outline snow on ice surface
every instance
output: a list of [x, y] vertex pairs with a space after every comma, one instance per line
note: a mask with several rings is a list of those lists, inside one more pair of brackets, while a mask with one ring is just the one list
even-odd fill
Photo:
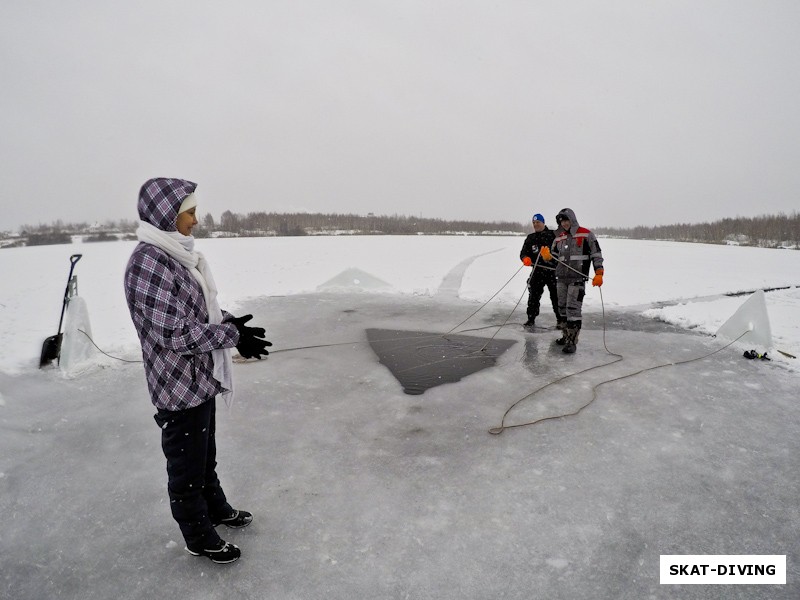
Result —
[[[106, 351], [133, 359], [141, 357], [122, 294], [122, 274], [132, 242], [0, 250], [0, 474], [0, 598], [341, 598], [521, 598], [638, 600], [642, 598], [798, 598], [800, 415], [795, 361], [777, 356], [773, 363], [743, 360], [740, 347], [685, 365], [657, 369], [599, 387], [597, 399], [579, 416], [489, 436], [509, 405], [539, 387], [574, 372], [611, 362], [605, 343], [625, 360], [569, 378], [521, 404], [508, 415], [511, 424], [574, 410], [591, 398], [593, 386], [650, 367], [707, 355], [724, 344], [709, 335], [748, 298], [720, 294], [798, 284], [800, 252], [601, 239], [607, 264], [605, 338], [598, 289], [586, 292], [586, 323], [576, 355], [566, 356], [553, 344], [552, 315], [544, 309], [537, 333], [522, 332], [522, 306], [501, 335], [517, 342], [489, 369], [409, 397], [364, 341], [366, 328], [447, 331], [476, 309], [517, 271], [522, 238], [418, 237], [198, 240], [213, 267], [225, 309], [252, 312], [275, 344], [268, 360], [234, 365], [238, 396], [231, 409], [218, 409], [219, 474], [233, 505], [255, 512], [256, 520], [247, 530], [219, 532], [244, 550], [241, 562], [225, 568], [188, 556], [169, 512], [163, 458], [141, 367], [96, 355], [100, 368], [66, 379], [55, 369], [36, 369], [42, 340], [55, 333], [70, 253], [85, 254], [76, 270], [96, 341]], [[660, 554], [787, 554], [787, 586], [681, 587], [658, 585]], [[798, 355], [797, 288], [766, 294], [776, 348]], [[523, 292], [527, 268], [464, 328], [502, 323]], [[365, 273], [389, 285], [319, 287], [343, 274], [362, 283]], [[298, 346], [341, 345], [291, 351]]]
[[[197, 248], [208, 256], [219, 287], [221, 306], [232, 312], [249, 299], [264, 296], [280, 296], [330, 290], [435, 296], [449, 273], [462, 276], [456, 283], [460, 299], [482, 303], [489, 299], [520, 268], [518, 257], [523, 237], [425, 236], [355, 236], [351, 237], [253, 238], [198, 240]], [[601, 240], [607, 267], [602, 293], [606, 309], [648, 310], [646, 315], [712, 335], [747, 297], [718, 297], [723, 294], [787, 286], [795, 287], [766, 294], [775, 347], [799, 356], [800, 346], [800, 319], [796, 318], [800, 294], [800, 252], [742, 247], [608, 239]], [[6, 326], [0, 330], [0, 371], [15, 373], [36, 368], [42, 340], [56, 332], [70, 253], [84, 254], [76, 268], [80, 295], [87, 301], [94, 337], [100, 347], [112, 354], [137, 355], [139, 345], [124, 302], [121, 274], [136, 242], [111, 242], [7, 249], [0, 252], [0, 313]], [[523, 268], [491, 304], [509, 311], [524, 294], [528, 268]], [[587, 312], [601, 311], [600, 293], [590, 289], [583, 304]], [[524, 313], [524, 296], [518, 310]]]

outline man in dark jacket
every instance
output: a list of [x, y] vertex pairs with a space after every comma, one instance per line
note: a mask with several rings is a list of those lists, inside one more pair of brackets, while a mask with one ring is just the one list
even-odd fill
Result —
[[555, 238], [555, 233], [546, 226], [544, 217], [538, 213], [533, 215], [532, 222], [534, 232], [527, 236], [520, 252], [520, 258], [526, 266], [536, 265], [528, 280], [529, 295], [527, 309], [527, 320], [524, 326], [532, 329], [540, 310], [540, 302], [545, 286], [548, 288], [550, 299], [557, 322], [557, 326], [561, 328], [562, 320], [559, 314], [555, 270], [555, 263], [539, 257], [538, 264], [536, 260], [541, 247], [550, 248]]
[[543, 258], [555, 258], [559, 309], [560, 315], [566, 322], [563, 329], [563, 335], [555, 342], [564, 346], [563, 353], [575, 353], [582, 322], [582, 304], [585, 294], [585, 283], [590, 277], [590, 266], [594, 268], [593, 286], [602, 286], [604, 272], [602, 251], [595, 234], [588, 229], [580, 226], [573, 210], [565, 207], [556, 216], [558, 227], [555, 240], [550, 249], [541, 252]]

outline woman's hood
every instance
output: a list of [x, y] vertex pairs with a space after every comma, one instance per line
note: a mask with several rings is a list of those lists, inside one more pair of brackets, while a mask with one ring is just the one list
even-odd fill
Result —
[[195, 191], [197, 184], [187, 180], [171, 178], [153, 178], [144, 183], [140, 190], [138, 204], [138, 212], [141, 220], [147, 222], [161, 230], [169, 232], [177, 230], [176, 221], [179, 209], [184, 199]]

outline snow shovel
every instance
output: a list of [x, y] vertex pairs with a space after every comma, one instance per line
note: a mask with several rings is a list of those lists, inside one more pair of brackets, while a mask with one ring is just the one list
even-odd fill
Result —
[[82, 254], [75, 254], [70, 256], [70, 269], [66, 288], [64, 294], [57, 335], [46, 338], [43, 342], [39, 367], [41, 368], [55, 360], [60, 358], [60, 354], [62, 341], [62, 334], [61, 330], [66, 306], [67, 304], [70, 285], [75, 265], [82, 256]]

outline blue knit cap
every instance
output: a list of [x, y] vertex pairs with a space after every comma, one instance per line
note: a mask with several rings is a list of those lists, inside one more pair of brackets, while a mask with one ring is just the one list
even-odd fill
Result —
[[545, 223], [545, 219], [542, 214], [538, 213], [534, 214], [532, 218], [532, 222], [534, 221], [538, 221], [542, 223]]

